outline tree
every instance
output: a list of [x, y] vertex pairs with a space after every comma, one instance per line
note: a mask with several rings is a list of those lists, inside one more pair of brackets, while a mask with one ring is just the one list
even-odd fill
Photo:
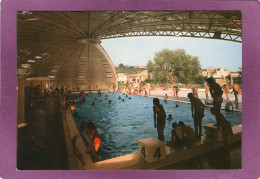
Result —
[[120, 62], [119, 67], [124, 67], [124, 65], [125, 64], [121, 63]]
[[198, 57], [196, 57], [186, 54], [186, 51], [182, 49], [174, 50], [164, 49], [161, 51], [156, 53], [152, 63], [151, 59], [148, 61], [147, 66], [148, 73], [151, 73], [153, 77], [153, 80], [160, 82], [167, 81], [168, 76], [172, 75], [176, 75], [178, 78], [178, 82], [183, 83], [194, 83], [199, 81], [201, 83], [202, 79], [199, 75], [199, 70], [201, 66]]

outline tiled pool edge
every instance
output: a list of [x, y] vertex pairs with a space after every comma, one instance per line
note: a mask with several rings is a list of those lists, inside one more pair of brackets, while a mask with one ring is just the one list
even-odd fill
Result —
[[[65, 139], [66, 143], [68, 160], [69, 169], [74, 170], [82, 170], [84, 165], [83, 165], [74, 152], [72, 143], [73, 137], [79, 133], [79, 131], [74, 120], [72, 115], [70, 111], [63, 111], [62, 109], [62, 118], [63, 122]], [[89, 165], [93, 163], [91, 158], [90, 155], [85, 152], [86, 148], [87, 149], [85, 144], [82, 138], [78, 138], [76, 142], [76, 145], [78, 149], [82, 156], [83, 157], [81, 157], [85, 164], [85, 165]]]

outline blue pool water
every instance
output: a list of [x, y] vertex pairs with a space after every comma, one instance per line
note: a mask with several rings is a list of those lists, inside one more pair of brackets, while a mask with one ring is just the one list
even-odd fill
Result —
[[[128, 99], [122, 94], [118, 94], [108, 93], [109, 99], [105, 100], [104, 94], [100, 97], [93, 93], [85, 96], [86, 102], [81, 104], [77, 103], [80, 99], [79, 97], [76, 102], [77, 106], [76, 110], [80, 118], [74, 116], [74, 119], [79, 129], [83, 121], [87, 122], [92, 121], [95, 123], [102, 141], [101, 147], [99, 153], [101, 161], [102, 160], [124, 155], [138, 151], [138, 140], [153, 137], [157, 138], [157, 131], [154, 127], [153, 110], [153, 98], [129, 95], [133, 99]], [[160, 103], [163, 105], [167, 115], [172, 114], [174, 120], [168, 121], [167, 119], [164, 133], [166, 142], [171, 139], [172, 122], [177, 122], [181, 120], [185, 122], [185, 124], [189, 125], [194, 129], [193, 120], [191, 116], [191, 111], [190, 104], [171, 101], [165, 103], [163, 99], [160, 99]], [[232, 126], [241, 124], [241, 112], [233, 112], [227, 113], [223, 111], [222, 113], [231, 124]], [[202, 121], [203, 125], [211, 123], [216, 123], [215, 117], [210, 112], [209, 108], [205, 107], [205, 116]], [[108, 104], [108, 100], [112, 100], [112, 104]], [[90, 104], [95, 101], [94, 107]], [[175, 108], [176, 104], [178, 104], [179, 108]], [[121, 101], [117, 98], [121, 96]], [[122, 99], [126, 99], [123, 103]], [[97, 100], [93, 99], [97, 97]], [[99, 102], [101, 98], [102, 102]], [[203, 128], [203, 134], [205, 132]], [[77, 96], [75, 95], [71, 97]]]

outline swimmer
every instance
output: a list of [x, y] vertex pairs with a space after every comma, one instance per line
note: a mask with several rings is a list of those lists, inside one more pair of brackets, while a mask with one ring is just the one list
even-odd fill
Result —
[[77, 111], [75, 111], [74, 114], [74, 116], [79, 118], [80, 119], [80, 117], [78, 115]]
[[124, 102], [126, 100], [123, 99], [122, 101]]
[[71, 112], [72, 111], [76, 109], [76, 104], [72, 104], [70, 107]]
[[112, 104], [112, 100], [107, 101], [110, 103], [108, 104]]
[[126, 96], [127, 97], [128, 97], [127, 93]]
[[166, 92], [164, 97], [165, 101], [168, 99], [168, 96]]
[[85, 97], [83, 96], [81, 100], [80, 99], [79, 103], [84, 103], [85, 101]]
[[98, 96], [101, 96], [102, 94], [99, 88], [98, 92]]
[[[82, 132], [88, 136], [90, 138], [91, 142], [92, 145], [95, 150], [95, 152], [99, 152], [98, 151], [101, 145], [101, 140], [98, 133], [97, 129], [93, 122], [89, 121], [91, 122], [86, 123], [84, 122], [82, 123], [83, 129], [83, 131]], [[99, 161], [98, 156], [96, 154], [98, 153], [93, 153], [95, 157], [95, 160], [98, 161]], [[87, 153], [90, 153], [91, 152], [91, 148], [89, 146], [86, 150]]]
[[95, 104], [94, 100], [91, 105], [95, 105]]
[[131, 97], [128, 98], [131, 99]]
[[176, 108], [179, 107], [178, 103], [177, 105], [176, 103]]
[[[230, 112], [232, 110], [233, 112], [233, 105], [231, 101], [227, 101], [225, 107], [225, 112]], [[229, 108], [232, 107], [232, 109]]]
[[110, 95], [105, 95], [105, 99], [108, 99], [108, 96]]
[[100, 100], [100, 104], [102, 101], [103, 100]]
[[169, 120], [173, 119], [172, 114], [169, 114], [167, 120], [171, 121]]
[[120, 101], [121, 97], [120, 95], [118, 99], [119, 99]]
[[97, 97], [93, 98], [96, 100], [97, 100]]

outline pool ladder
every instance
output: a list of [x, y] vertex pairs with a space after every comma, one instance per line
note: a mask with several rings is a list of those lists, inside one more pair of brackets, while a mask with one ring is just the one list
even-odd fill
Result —
[[99, 159], [99, 157], [93, 146], [93, 145], [89, 137], [89, 136], [84, 133], [80, 132], [80, 133], [74, 136], [72, 140], [73, 148], [74, 152], [83, 165], [85, 165], [85, 163], [82, 158], [82, 155], [78, 149], [76, 145], [76, 142], [79, 137], [82, 137], [87, 143], [89, 147], [90, 147], [95, 159], [95, 162], [101, 161]]

